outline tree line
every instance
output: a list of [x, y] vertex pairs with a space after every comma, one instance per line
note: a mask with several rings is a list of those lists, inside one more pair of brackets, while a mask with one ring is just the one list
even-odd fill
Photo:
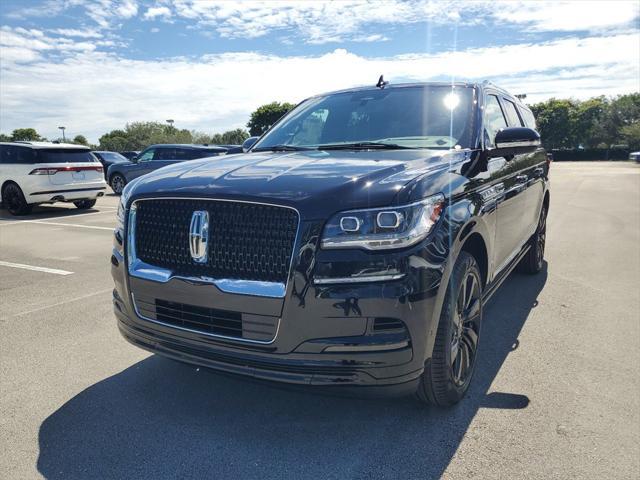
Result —
[[[582, 101], [571, 99], [550, 99], [546, 101], [530, 105], [545, 147], [550, 150], [608, 149], [640, 150], [640, 92], [609, 98], [601, 96]], [[115, 151], [140, 150], [152, 144], [171, 143], [200, 143], [220, 145], [231, 144], [240, 144], [251, 135], [260, 135], [296, 105], [289, 103], [271, 102], [256, 109], [251, 115], [247, 125], [248, 130], [239, 128], [220, 133], [209, 134], [192, 130], [182, 129], [159, 122], [130, 122], [122, 129], [113, 130], [101, 136], [98, 145], [92, 146], [97, 149]], [[0, 141], [32, 140], [46, 140], [32, 128], [15, 129], [10, 135], [0, 134]], [[88, 145], [87, 139], [82, 135], [77, 135], [67, 142]]]

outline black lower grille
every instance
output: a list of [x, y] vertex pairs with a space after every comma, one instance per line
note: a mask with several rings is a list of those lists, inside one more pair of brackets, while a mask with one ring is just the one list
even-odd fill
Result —
[[394, 330], [405, 329], [404, 323], [400, 320], [392, 318], [380, 317], [374, 318], [373, 331], [376, 332], [389, 331]]
[[[298, 222], [298, 212], [289, 208], [259, 204], [211, 200], [175, 199], [151, 199], [137, 202], [136, 223], [136, 254], [139, 259], [152, 265], [171, 270], [174, 275], [193, 276], [286, 283], [292, 256]], [[193, 211], [208, 211], [209, 217], [208, 262], [200, 264], [193, 261], [189, 248], [189, 229]]]
[[136, 309], [142, 318], [157, 321], [170, 326], [203, 333], [260, 342], [271, 342], [278, 331], [279, 318], [275, 317], [251, 314], [183, 303], [161, 299], [141, 296], [134, 296]]
[[167, 301], [156, 299], [155, 303], [156, 311], [156, 320], [173, 325], [203, 332], [239, 338], [242, 338], [242, 321], [241, 314], [237, 312], [231, 312]]

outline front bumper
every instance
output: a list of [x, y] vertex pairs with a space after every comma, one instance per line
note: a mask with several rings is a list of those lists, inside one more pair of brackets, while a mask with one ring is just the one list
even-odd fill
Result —
[[[406, 251], [378, 259], [381, 264], [391, 265], [403, 274], [401, 278], [383, 282], [325, 285], [313, 283], [314, 271], [325, 278], [333, 271], [344, 274], [347, 262], [358, 268], [368, 259], [367, 254], [317, 251], [313, 259], [300, 253], [295, 259], [284, 299], [277, 300], [222, 292], [214, 285], [195, 285], [178, 278], [162, 283], [128, 276], [122, 245], [114, 247], [111, 270], [115, 283], [113, 301], [120, 332], [131, 343], [149, 351], [179, 360], [233, 374], [238, 374], [258, 379], [348, 391], [397, 395], [414, 392], [433, 347], [439, 313], [441, 276], [446, 255], [433, 255], [432, 240]], [[241, 312], [245, 315], [269, 315], [278, 317], [277, 333], [269, 342], [250, 342], [211, 335], [165, 324], [140, 313], [136, 303], [138, 293], [171, 301]], [[316, 225], [305, 225], [295, 250], [303, 253], [306, 239], [315, 238]], [[375, 329], [379, 322], [398, 321], [404, 328], [388, 331]]]

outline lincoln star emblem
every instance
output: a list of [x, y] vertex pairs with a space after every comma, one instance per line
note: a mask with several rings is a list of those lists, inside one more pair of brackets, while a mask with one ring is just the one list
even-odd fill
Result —
[[206, 263], [208, 255], [209, 217], [208, 211], [194, 211], [191, 219], [189, 235], [189, 243], [191, 258], [197, 263]]

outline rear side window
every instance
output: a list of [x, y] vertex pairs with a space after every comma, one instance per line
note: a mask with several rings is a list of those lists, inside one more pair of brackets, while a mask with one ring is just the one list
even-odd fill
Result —
[[0, 147], [0, 163], [5, 164], [32, 164], [36, 163], [35, 154], [31, 148], [25, 147], [11, 146], [5, 145]]
[[525, 125], [529, 128], [536, 129], [536, 123], [535, 118], [531, 111], [527, 109], [523, 108], [519, 108], [520, 113], [524, 121]]
[[193, 149], [178, 148], [176, 149], [175, 150], [175, 155], [174, 159], [177, 160], [190, 160], [198, 157], [199, 152], [198, 151]]
[[503, 103], [505, 108], [505, 112], [509, 121], [509, 126], [524, 126], [519, 116], [514, 103], [507, 99], [503, 99]]
[[486, 143], [490, 146], [494, 146], [495, 136], [499, 130], [507, 127], [507, 123], [503, 112], [499, 102], [497, 96], [493, 95], [487, 95], [484, 116], [485, 122]]
[[153, 157], [153, 160], [175, 160], [176, 154], [176, 149], [172, 148], [157, 148]]
[[73, 163], [94, 162], [98, 162], [92, 154], [90, 150], [68, 149], [61, 149], [43, 149], [37, 150], [36, 158], [38, 163]]
[[213, 150], [202, 149], [202, 150], [198, 149], [194, 149], [191, 153], [189, 159], [196, 159], [210, 157], [217, 156], [221, 153], [220, 152]]

